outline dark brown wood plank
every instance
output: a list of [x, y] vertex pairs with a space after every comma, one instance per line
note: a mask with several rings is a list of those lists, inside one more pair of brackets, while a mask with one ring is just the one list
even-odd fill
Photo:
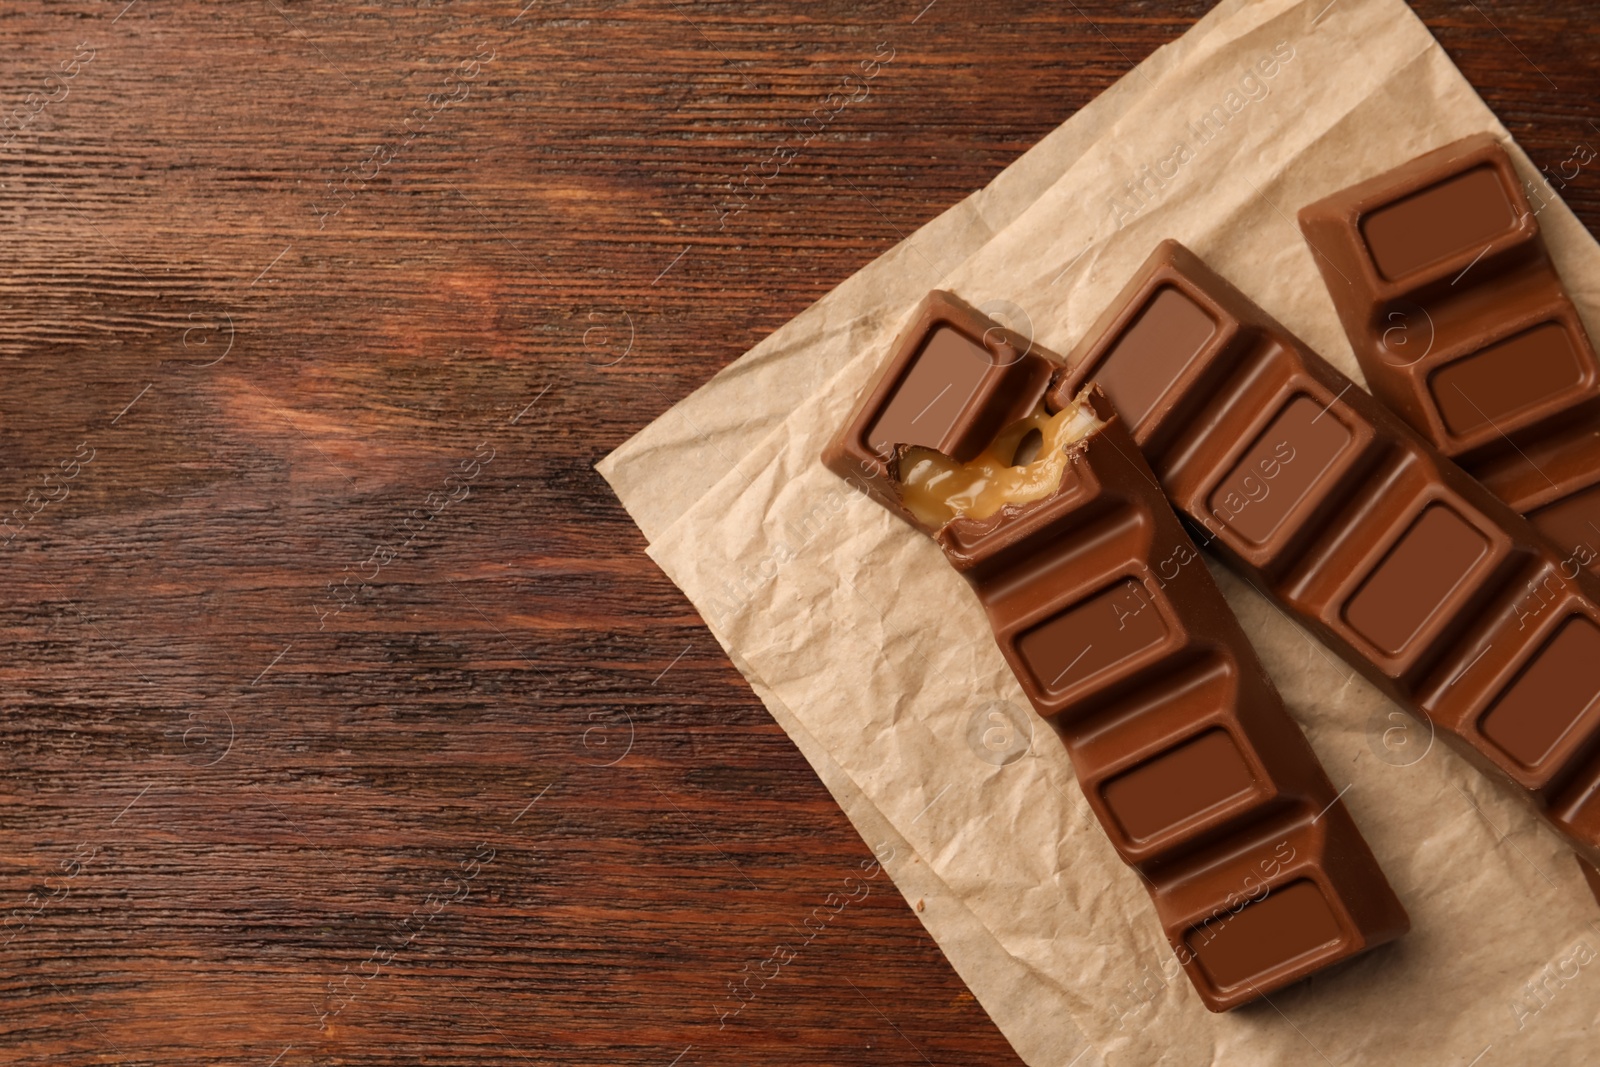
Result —
[[[0, 153], [0, 507], [15, 534], [1, 552], [0, 687], [0, 1050], [15, 1064], [830, 1064], [1015, 1063], [1014, 1055], [881, 874], [734, 1017], [729, 985], [760, 966], [871, 854], [668, 582], [591, 465], [635, 430], [848, 275], [975, 188], [1205, 10], [1206, 3], [722, 1], [384, 4], [291, 0], [209, 5], [161, 0], [23, 0], [0, 11], [0, 105], [15, 110]], [[1593, 128], [1600, 40], [1580, 6], [1515, 0], [1461, 6], [1428, 1], [1417, 9], [1537, 161], [1556, 169]], [[759, 168], [841, 78], [890, 53], [864, 100], [852, 104], [740, 213], [723, 217], [746, 168]], [[1566, 190], [1586, 222], [1600, 220], [1600, 181], [1589, 167]]]

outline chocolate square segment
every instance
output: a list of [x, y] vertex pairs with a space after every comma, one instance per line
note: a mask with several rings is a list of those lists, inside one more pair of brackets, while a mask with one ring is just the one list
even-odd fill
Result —
[[1147, 840], [1257, 791], [1257, 781], [1228, 731], [1218, 728], [1205, 732], [1110, 780], [1101, 788], [1105, 803], [1128, 836], [1135, 841]]
[[1600, 629], [1586, 617], [1576, 615], [1566, 619], [1494, 703], [1480, 723], [1483, 734], [1525, 768], [1539, 768], [1586, 719], [1592, 719], [1600, 701], [1600, 674], [1593, 669], [1600, 660]]
[[1141, 582], [1126, 579], [1021, 634], [1017, 640], [1018, 653], [1041, 691], [1047, 694], [1062, 693], [1091, 681], [1163, 642], [1169, 632], [1153, 595]]
[[1271, 891], [1265, 898], [1191, 929], [1185, 940], [1207, 975], [1221, 988], [1237, 987], [1260, 979], [1291, 961], [1307, 958], [1337, 947], [1343, 936], [1338, 921], [1322, 892], [1312, 880], [1301, 879]]
[[1142, 421], [1183, 376], [1215, 334], [1218, 327], [1210, 315], [1177, 289], [1169, 286], [1156, 290], [1150, 302], [1098, 364], [1093, 376], [1131, 428], [1137, 430]]
[[878, 377], [862, 396], [852, 416], [823, 452], [823, 463], [836, 474], [856, 484], [912, 524], [921, 526], [901, 504], [897, 486], [899, 453], [906, 447], [930, 448], [965, 463], [977, 456], [1002, 429], [1038, 408], [1058, 360], [1027, 338], [992, 320], [951, 293], [935, 290], [922, 300], [893, 345]]
[[1352, 442], [1352, 433], [1329, 408], [1304, 394], [1296, 394], [1290, 400], [1212, 492], [1206, 502], [1213, 516], [1253, 544], [1265, 544], [1293, 509], [1309, 495]]
[[1481, 249], [1514, 226], [1519, 219], [1502, 183], [1499, 171], [1490, 166], [1477, 166], [1367, 214], [1359, 223], [1369, 251], [1384, 277], [1394, 280], [1451, 257]]
[[1443, 610], [1453, 593], [1464, 586], [1491, 549], [1485, 536], [1446, 504], [1431, 504], [1423, 510], [1346, 605], [1345, 617], [1352, 627], [1386, 655], [1398, 655]]
[[1545, 322], [1444, 365], [1430, 376], [1429, 389], [1448, 430], [1461, 437], [1487, 426], [1493, 427], [1528, 410], [1581, 388], [1586, 383], [1586, 368], [1567, 326], [1560, 322]]
[[964, 415], [998, 362], [994, 354], [952, 326], [940, 324], [928, 336], [868, 432], [866, 441], [881, 453], [891, 453], [896, 444], [915, 445], [942, 451], [959, 459], [971, 459], [958, 453], [978, 451], [982, 444], [957, 437]]

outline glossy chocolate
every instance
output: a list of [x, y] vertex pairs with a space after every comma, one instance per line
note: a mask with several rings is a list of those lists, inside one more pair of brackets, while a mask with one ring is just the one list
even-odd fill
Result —
[[912, 445], [934, 449], [964, 463], [975, 458], [1002, 428], [1036, 410], [1054, 368], [1050, 361], [1031, 351], [1031, 342], [971, 308], [953, 294], [935, 290], [916, 308], [915, 319], [901, 334], [882, 373], [843, 432], [829, 446], [824, 460], [832, 469], [916, 524], [901, 504], [891, 478], [900, 453]]
[[1339, 944], [1343, 936], [1338, 919], [1314, 882], [1300, 879], [1278, 889], [1261, 902], [1240, 912], [1230, 920], [1195, 928], [1187, 935], [1186, 944], [1196, 953], [1201, 968], [1211, 980], [1222, 986], [1237, 985], [1288, 958], [1313, 958]]
[[1600, 367], [1586, 332], [1545, 248], [1537, 221], [1508, 155], [1492, 135], [1479, 135], [1444, 147], [1303, 209], [1299, 219], [1371, 390], [1444, 454], [1452, 458], [1577, 561], [1600, 574]]
[[1066, 403], [1114, 357], [1123, 332], [1177, 292], [1218, 325], [1212, 342], [1185, 363], [1181, 376], [1209, 383], [1202, 397], [1174, 397], [1150, 409], [1131, 429], [1175, 507], [1200, 533], [1200, 539], [1403, 706], [1428, 719], [1470, 759], [1525, 791], [1592, 858], [1600, 847], [1600, 582], [1549, 542], [1532, 526], [1178, 243], [1168, 241], [1157, 250], [1069, 359], [1072, 370], [1051, 387], [1047, 408]]
[[[881, 380], [825, 455], [828, 465], [934, 536], [951, 564], [968, 579], [1026, 696], [1063, 739], [1091, 808], [1120, 856], [1141, 873], [1167, 938], [1205, 1004], [1214, 1012], [1233, 1008], [1402, 934], [1409, 921], [1332, 785], [1294, 722], [1119, 417], [1099, 391], [1070, 402], [1091, 405], [1096, 418], [1081, 418], [1082, 434], [1063, 445], [1069, 460], [1053, 492], [1039, 500], [1006, 504], [985, 519], [959, 516], [937, 526], [921, 524], [896, 499], [906, 447], [869, 452], [870, 431], [900, 401], [890, 384], [914, 379], [929, 330], [949, 321], [958, 302], [936, 293], [897, 342]], [[1178, 369], [1146, 335], [1125, 351], [1128, 359]], [[1152, 336], [1202, 341], [1212, 327], [1192, 317]], [[980, 336], [992, 328], [971, 309], [955, 326], [966, 336]], [[1032, 349], [1052, 374], [1061, 371], [1059, 358]], [[881, 461], [882, 478], [864, 481], [862, 469]], [[1011, 399], [996, 395], [990, 402], [1014, 411]]]

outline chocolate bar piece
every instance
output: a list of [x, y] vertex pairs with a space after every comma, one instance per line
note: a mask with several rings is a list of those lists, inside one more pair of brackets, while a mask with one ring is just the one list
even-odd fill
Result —
[[898, 341], [886, 370], [824, 456], [828, 466], [934, 537], [951, 564], [967, 579], [989, 617], [998, 644], [1029, 700], [1062, 736], [1089, 804], [1120, 856], [1143, 875], [1165, 934], [1203, 1002], [1214, 1012], [1230, 1009], [1401, 935], [1409, 921], [1338, 795], [1297, 727], [1124, 426], [1098, 391], [1046, 413], [1042, 388], [1062, 369], [1058, 357], [1011, 342], [1027, 373], [1013, 372], [1031, 409], [1018, 414], [1018, 393], [998, 389], [985, 399], [941, 408], [939, 420], [917, 428], [923, 440], [962, 440], [979, 450], [966, 461], [935, 449], [872, 436], [911, 391], [924, 407], [945, 388], [935, 375], [971, 381], [968, 366], [953, 373], [935, 344], [944, 330], [970, 341], [1000, 337], [997, 326], [947, 294], [934, 293]]
[[1479, 135], [1454, 143], [1302, 209], [1299, 219], [1369, 386], [1378, 396], [1445, 455], [1459, 463], [1581, 565], [1600, 574], [1600, 365], [1581, 321], [1547, 253], [1537, 220], [1507, 153], [1491, 135]]
[[[1475, 763], [1528, 792], [1557, 826], [1594, 857], [1600, 842], [1600, 581], [1564, 555], [1516, 513], [1182, 246], [1169, 240], [1158, 249], [1069, 359], [1072, 370], [1053, 386], [1046, 406], [1065, 405], [1086, 381], [1138, 377], [1141, 391], [1160, 394], [1131, 429], [1175, 507], [1217, 553], [1403, 706], [1426, 718]], [[1131, 338], [1161, 325], [1151, 318], [1199, 315], [1214, 328], [1192, 349], [1153, 356]]]
[[972, 460], [1003, 429], [1037, 409], [1055, 366], [1032, 349], [1032, 342], [979, 313], [949, 292], [934, 290], [922, 301], [902, 338], [911, 338], [912, 351], [901, 351], [859, 404], [858, 415], [830, 445], [824, 458], [828, 466], [916, 525], [916, 521], [903, 508], [893, 482], [897, 448], [919, 446], [941, 452], [963, 463]]

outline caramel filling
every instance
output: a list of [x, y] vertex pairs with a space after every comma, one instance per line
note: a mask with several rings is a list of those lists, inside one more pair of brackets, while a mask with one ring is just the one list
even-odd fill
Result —
[[1032, 414], [1004, 428], [981, 454], [965, 465], [933, 449], [908, 447], [900, 460], [901, 499], [918, 521], [936, 530], [957, 517], [985, 519], [1007, 504], [1026, 504], [1049, 497], [1059, 488], [1068, 462], [1068, 447], [1095, 432], [1102, 424], [1090, 406], [1079, 402], [1051, 416], [1041, 404]]

